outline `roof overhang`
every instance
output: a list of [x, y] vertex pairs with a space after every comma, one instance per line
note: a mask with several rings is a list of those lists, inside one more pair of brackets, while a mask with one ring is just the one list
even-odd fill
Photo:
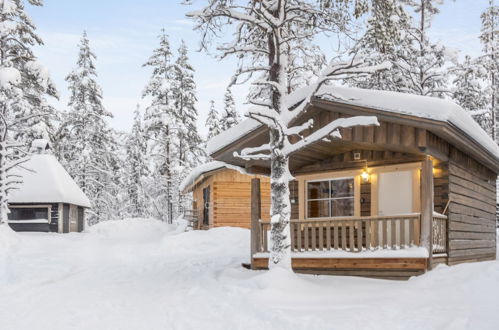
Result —
[[[458, 148], [465, 153], [471, 156], [488, 168], [499, 174], [499, 160], [496, 156], [458, 127], [451, 123], [433, 119], [423, 118], [408, 114], [404, 114], [352, 104], [338, 100], [326, 100], [318, 98], [314, 98], [309, 105], [303, 116], [297, 120], [297, 123], [304, 121], [316, 113], [324, 110], [348, 115], [375, 116], [381, 121], [425, 129]], [[233, 141], [229, 144], [211, 154], [212, 158], [231, 164], [247, 168], [256, 167], [269, 169], [269, 161], [246, 161], [240, 158], [234, 157], [233, 153], [247, 147], [254, 147], [264, 143], [268, 143], [269, 137], [268, 129], [261, 125], [247, 134]], [[349, 141], [334, 140], [330, 143], [338, 148], [342, 147], [345, 148], [353, 143]], [[410, 152], [428, 153], [428, 150], [423, 147], [418, 150], [407, 150]], [[290, 167], [293, 168], [293, 156], [290, 159]], [[314, 156], [312, 152], [309, 156], [313, 159]]]

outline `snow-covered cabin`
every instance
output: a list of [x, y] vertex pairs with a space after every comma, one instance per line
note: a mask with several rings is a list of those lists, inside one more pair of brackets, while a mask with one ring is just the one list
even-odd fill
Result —
[[80, 232], [84, 230], [85, 216], [85, 209], [91, 207], [90, 201], [80, 188], [58, 161], [50, 152], [50, 147], [48, 142], [42, 139], [33, 141], [30, 159], [18, 167], [13, 174], [22, 176], [22, 183], [18, 189], [12, 191], [9, 196], [9, 224], [15, 231], [35, 231], [64, 233], [73, 232]]
[[[315, 125], [304, 134], [310, 134], [338, 118], [361, 115], [378, 117], [379, 126], [344, 128], [340, 130], [342, 139], [320, 140], [290, 155], [290, 169], [298, 192], [297, 201], [291, 222], [292, 262], [295, 271], [322, 274], [365, 275], [375, 277], [404, 278], [422, 273], [439, 263], [454, 264], [496, 259], [496, 181], [499, 171], [499, 147], [463, 108], [448, 100], [393, 92], [341, 87], [323, 86], [315, 95], [295, 124], [299, 125], [313, 118]], [[206, 149], [213, 159], [235, 166], [243, 167], [247, 173], [269, 172], [269, 162], [265, 160], [246, 161], [233, 154], [245, 148], [255, 148], [269, 141], [268, 129], [254, 120], [249, 119], [211, 139]], [[267, 267], [269, 254], [268, 243], [269, 222], [264, 220], [252, 225], [252, 266], [257, 269]], [[298, 90], [291, 98], [295, 98], [293, 105], [299, 104], [308, 90]]]
[[254, 174], [250, 175], [243, 168], [226, 164], [218, 161], [212, 161], [194, 168], [189, 175], [182, 182], [180, 188], [184, 193], [192, 193], [193, 199], [192, 210], [188, 216], [193, 223], [193, 229], [206, 229], [225, 226], [249, 228], [251, 223], [250, 220], [251, 215], [249, 211], [250, 204], [251, 182], [251, 178], [261, 178], [261, 183], [262, 195], [261, 212], [264, 219], [268, 220], [270, 201], [270, 182], [268, 177]]

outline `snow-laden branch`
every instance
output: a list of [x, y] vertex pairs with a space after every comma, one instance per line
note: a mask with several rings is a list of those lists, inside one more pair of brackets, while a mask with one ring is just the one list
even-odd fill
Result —
[[296, 152], [313, 143], [324, 139], [330, 136], [338, 138], [341, 137], [338, 130], [341, 128], [346, 128], [358, 126], [379, 126], [379, 123], [376, 117], [372, 116], [354, 116], [356, 117], [345, 118], [341, 118], [337, 119], [320, 129], [314, 132], [310, 135], [293, 144], [289, 143], [284, 147], [282, 151], [284, 155], [288, 156]]

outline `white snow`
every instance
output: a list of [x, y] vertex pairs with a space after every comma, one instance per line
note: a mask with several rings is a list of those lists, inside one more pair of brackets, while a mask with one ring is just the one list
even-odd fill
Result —
[[48, 219], [30, 219], [28, 220], [8, 220], [8, 223], [14, 223], [12, 224], [18, 223], [22, 223], [27, 224], [25, 223], [33, 224], [37, 224], [48, 223]]
[[[373, 108], [378, 110], [402, 114], [449, 123], [464, 132], [493, 155], [499, 159], [499, 147], [463, 108], [451, 101], [438, 98], [403, 93], [324, 85], [318, 91], [316, 95], [326, 100], [330, 100], [335, 102]], [[260, 123], [252, 119], [248, 119], [211, 139], [207, 145], [208, 155], [220, 150], [260, 127]], [[306, 97], [313, 90], [309, 86], [292, 93], [288, 98], [289, 106], [295, 104]]]
[[18, 167], [12, 170], [12, 175], [21, 175], [23, 181], [18, 190], [13, 190], [9, 196], [9, 203], [68, 203], [86, 207], [91, 207], [90, 201], [79, 187], [53, 155], [49, 154], [33, 154], [29, 160]]
[[[428, 250], [423, 247], [411, 247], [407, 248], [394, 250], [390, 249], [385, 249], [368, 251], [356, 252], [353, 253], [341, 250], [320, 251], [292, 252], [291, 254], [292, 258], [355, 258], [359, 259], [368, 258], [428, 258]], [[254, 257], [261, 258], [268, 258], [269, 253], [257, 253]]]
[[0, 226], [0, 328], [11, 330], [46, 329], [56, 330], [103, 329], [137, 330], [190, 329], [335, 329], [348, 330], [355, 329], [496, 330], [499, 325], [497, 301], [499, 294], [499, 262], [495, 261], [458, 265], [453, 267], [441, 266], [426, 274], [406, 281], [391, 281], [349, 277], [335, 277], [291, 274], [279, 269], [271, 271], [250, 271], [240, 266], [249, 259], [249, 230], [237, 228], [227, 228], [181, 233], [159, 222], [151, 220], [105, 222], [92, 227], [87, 232], [62, 235], [51, 233], [13, 233], [4, 226]]
[[9, 85], [14, 85], [18, 84], [21, 80], [21, 75], [19, 71], [15, 68], [11, 67], [1, 67], [0, 70], [0, 88], [8, 88], [11, 86]]
[[192, 169], [188, 176], [182, 181], [179, 187], [180, 191], [184, 191], [190, 187], [200, 176], [206, 173], [214, 171], [219, 169], [226, 168], [236, 170], [243, 174], [247, 174], [244, 168], [232, 165], [219, 161], [213, 161], [200, 165]]

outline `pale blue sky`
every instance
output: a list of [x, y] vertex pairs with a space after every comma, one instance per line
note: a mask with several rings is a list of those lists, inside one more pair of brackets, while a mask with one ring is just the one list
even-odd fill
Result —
[[[191, 52], [190, 57], [192, 64], [196, 70], [195, 78], [198, 86], [198, 109], [200, 113], [200, 132], [205, 133], [204, 123], [210, 100], [213, 99], [221, 110], [223, 94], [235, 67], [233, 60], [219, 62], [204, 52], [196, 52], [199, 40], [199, 34], [192, 30], [192, 23], [184, 17], [190, 7], [180, 5], [178, 0], [44, 0], [45, 5], [40, 8], [28, 7], [28, 12], [32, 17], [45, 44], [43, 47], [37, 47], [36, 52], [43, 64], [49, 69], [61, 95], [61, 100], [55, 104], [61, 110], [65, 109], [67, 102], [67, 85], [63, 78], [73, 69], [76, 60], [77, 50], [76, 46], [83, 30], [87, 30], [91, 45], [98, 58], [96, 65], [99, 75], [99, 82], [103, 88], [104, 105], [115, 115], [110, 124], [118, 130], [128, 131], [131, 126], [135, 104], [141, 103], [141, 92], [149, 77], [149, 69], [141, 67], [157, 44], [157, 36], [161, 28], [165, 28], [170, 37], [171, 46], [176, 52], [181, 38], [185, 40]], [[462, 54], [478, 55], [482, 49], [478, 39], [480, 27], [480, 14], [486, 6], [487, 0], [448, 0], [441, 8], [441, 14], [434, 20], [431, 31], [433, 40], [440, 40], [448, 46], [460, 49]], [[234, 90], [239, 111], [244, 112], [243, 102], [246, 90], [243, 86]], [[204, 4], [206, 0], [196, 0], [195, 7]], [[331, 49], [331, 45], [322, 45], [325, 50]]]

